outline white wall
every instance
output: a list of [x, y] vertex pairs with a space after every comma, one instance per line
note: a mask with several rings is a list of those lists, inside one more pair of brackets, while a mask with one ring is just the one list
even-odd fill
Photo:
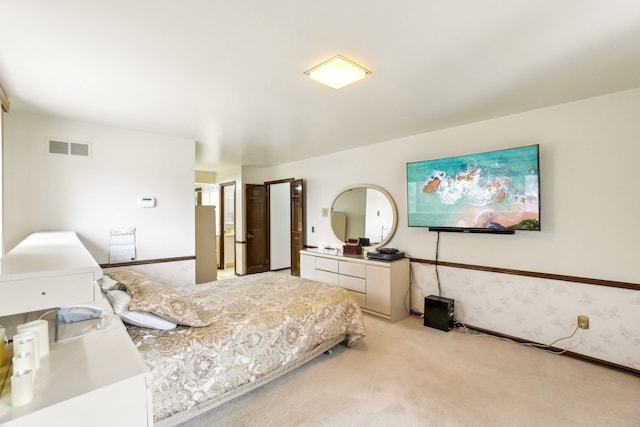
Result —
[[[441, 235], [440, 260], [475, 265], [626, 282], [640, 283], [640, 270], [636, 264], [640, 248], [640, 227], [635, 226], [640, 208], [637, 186], [637, 164], [640, 157], [640, 88], [534, 111], [419, 135], [270, 168], [246, 168], [245, 178], [258, 182], [293, 177], [305, 179], [307, 217], [306, 232], [308, 245], [337, 244], [322, 211], [345, 186], [364, 183], [375, 184], [387, 190], [396, 201], [399, 217], [397, 233], [388, 245], [404, 251], [413, 258], [434, 260], [437, 234], [421, 228], [408, 228], [407, 223], [405, 168], [408, 162], [535, 144], [540, 144], [541, 204], [541, 232], [518, 232], [514, 235], [477, 235], [450, 233]], [[640, 325], [640, 291], [620, 289], [507, 275], [493, 275], [469, 270], [449, 269], [442, 279], [444, 295], [456, 297], [456, 318], [485, 328], [540, 342], [550, 342], [571, 332], [576, 324], [576, 316], [582, 313], [591, 317], [591, 327], [573, 351], [640, 369], [640, 333], [628, 325]], [[423, 296], [436, 292], [433, 270], [415, 263], [413, 267], [416, 284], [412, 291], [412, 307], [423, 310]], [[576, 344], [568, 339], [567, 346]]]
[[640, 206], [637, 188], [637, 160], [640, 156], [640, 122], [637, 118], [640, 107], [640, 89], [629, 91], [425, 134], [405, 138], [270, 168], [252, 168], [250, 178], [258, 182], [294, 176], [305, 179], [307, 202], [307, 244], [337, 243], [330, 232], [328, 218], [321, 216], [322, 208], [328, 208], [335, 195], [346, 186], [365, 183], [378, 185], [388, 191], [395, 200], [399, 212], [398, 230], [389, 245], [405, 251], [415, 258], [434, 259], [436, 234], [425, 229], [407, 227], [405, 168], [407, 162], [535, 144], [540, 144], [541, 202], [541, 232], [518, 232], [513, 236], [448, 234], [441, 237], [441, 257], [445, 261], [640, 283], [640, 271], [636, 265], [640, 239], [640, 227], [635, 226]]
[[[13, 111], [5, 116], [5, 224], [5, 248], [9, 250], [30, 233], [42, 230], [75, 230], [99, 264], [109, 262], [108, 249], [109, 228], [126, 226], [136, 228], [137, 259], [142, 260], [189, 256], [194, 256], [194, 198], [195, 142], [191, 140], [101, 126], [41, 116], [23, 115]], [[68, 156], [50, 155], [47, 151], [48, 137], [90, 143], [92, 147], [91, 159]], [[140, 208], [136, 200], [141, 196], [153, 196], [157, 201], [156, 208]]]

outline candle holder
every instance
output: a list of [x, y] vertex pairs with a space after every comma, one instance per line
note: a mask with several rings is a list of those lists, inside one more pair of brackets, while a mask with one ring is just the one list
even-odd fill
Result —
[[33, 400], [34, 384], [34, 370], [28, 370], [26, 371], [20, 371], [13, 374], [11, 378], [11, 396], [12, 406], [22, 406], [28, 404]]
[[15, 355], [23, 353], [33, 353], [35, 361], [35, 369], [39, 369], [40, 365], [40, 342], [39, 337], [37, 332], [33, 331], [28, 331], [30, 332], [26, 332], [15, 334], [13, 338], [13, 354]]
[[27, 353], [22, 353], [14, 354], [12, 360], [13, 372], [32, 371], [36, 370], [35, 355], [31, 351]]
[[27, 323], [18, 325], [17, 330], [18, 333], [37, 332], [38, 338], [39, 343], [38, 348], [39, 357], [43, 357], [49, 354], [49, 332], [48, 321], [41, 319], [38, 320], [32, 321]]

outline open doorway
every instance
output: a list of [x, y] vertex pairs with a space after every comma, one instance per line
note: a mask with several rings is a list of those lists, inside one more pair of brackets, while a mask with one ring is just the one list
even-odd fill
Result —
[[219, 228], [220, 232], [219, 239], [218, 279], [232, 277], [236, 275], [236, 259], [235, 246], [236, 237], [235, 233], [236, 227], [236, 198], [235, 194], [236, 190], [236, 184], [234, 180], [233, 182], [220, 183], [219, 200], [220, 211]]
[[[303, 248], [304, 238], [304, 203], [303, 180], [287, 179], [279, 181], [267, 182], [263, 184], [245, 184], [245, 204], [246, 216], [245, 223], [247, 231], [246, 248], [246, 259], [247, 275], [271, 270], [290, 269], [291, 275], [299, 275], [299, 252]], [[279, 216], [282, 221], [276, 225], [271, 221], [274, 216]], [[274, 206], [271, 199], [279, 199]]]

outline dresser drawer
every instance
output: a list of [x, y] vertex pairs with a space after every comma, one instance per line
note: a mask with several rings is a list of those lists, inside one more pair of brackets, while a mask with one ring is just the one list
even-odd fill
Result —
[[314, 280], [316, 279], [316, 275], [315, 266], [316, 257], [300, 254], [300, 277], [302, 278]]
[[323, 270], [338, 273], [338, 260], [325, 258], [317, 257], [315, 266], [316, 270]]
[[363, 264], [359, 264], [341, 261], [339, 263], [339, 272], [341, 275], [345, 275], [363, 278], [367, 277], [366, 276], [366, 266]]
[[362, 293], [366, 293], [366, 282], [364, 278], [359, 278], [340, 274], [339, 277], [339, 286], [350, 290]]
[[315, 280], [321, 282], [333, 285], [339, 285], [339, 275], [336, 273], [326, 271], [322, 270], [316, 270]]
[[95, 300], [94, 273], [83, 273], [55, 276], [31, 278], [29, 279], [0, 281], [0, 316], [47, 309], [63, 306], [90, 302]]

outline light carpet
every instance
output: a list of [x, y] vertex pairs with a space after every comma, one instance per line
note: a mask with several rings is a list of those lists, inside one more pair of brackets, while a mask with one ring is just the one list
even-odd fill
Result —
[[264, 386], [181, 425], [182, 427], [213, 426], [453, 426], [640, 426], [640, 377], [566, 357], [554, 355], [493, 337], [471, 336], [459, 331], [445, 332], [423, 326], [421, 319], [409, 318], [392, 324], [372, 316], [364, 316], [368, 335], [350, 348], [338, 346], [331, 355], [321, 355], [313, 361]]

